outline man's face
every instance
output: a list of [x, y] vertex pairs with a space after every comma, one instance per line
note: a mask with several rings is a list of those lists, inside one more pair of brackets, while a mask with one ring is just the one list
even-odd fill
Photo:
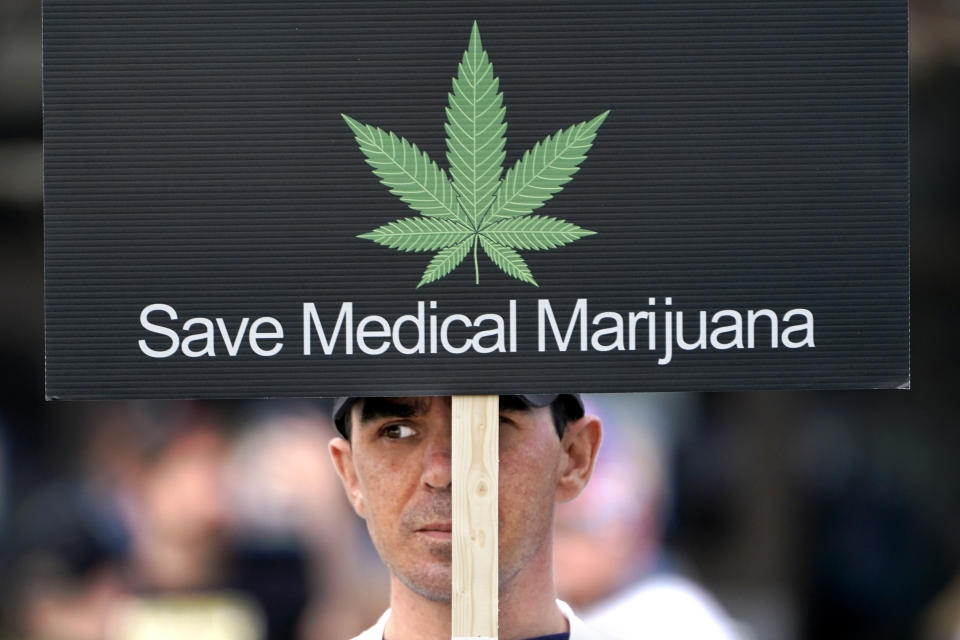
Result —
[[[350, 411], [351, 442], [335, 441], [333, 448], [341, 450], [342, 463], [333, 454], [354, 508], [365, 519], [376, 549], [395, 576], [409, 588], [432, 601], [450, 601], [451, 592], [451, 405], [449, 397], [369, 399], [356, 402]], [[499, 522], [499, 571], [501, 591], [535, 558], [550, 557], [553, 515], [563, 454], [549, 408], [527, 409], [514, 403], [503, 402], [500, 413]]]

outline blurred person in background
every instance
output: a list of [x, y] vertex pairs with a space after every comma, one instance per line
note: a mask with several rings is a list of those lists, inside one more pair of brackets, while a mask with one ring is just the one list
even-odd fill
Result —
[[662, 544], [663, 516], [668, 499], [667, 461], [657, 435], [655, 422], [667, 419], [654, 412], [656, 401], [639, 395], [585, 396], [588, 411], [599, 416], [607, 428], [592, 481], [577, 499], [558, 506], [555, 568], [559, 596], [584, 613], [584, 620], [598, 630], [628, 640], [621, 630], [630, 629], [629, 638], [732, 640], [742, 637], [735, 623], [708, 592], [672, 569]]
[[224, 415], [209, 404], [178, 402], [171, 403], [107, 404], [89, 406], [87, 424], [75, 417], [84, 441], [81, 446], [82, 469], [27, 498], [16, 518], [5, 597], [8, 622], [20, 637], [47, 640], [138, 640], [151, 638], [244, 639], [292, 638], [299, 610], [288, 620], [278, 616], [271, 590], [282, 581], [288, 596], [292, 584], [301, 609], [307, 598], [301, 562], [275, 566], [270, 580], [264, 580], [231, 540], [226, 465], [231, 444]]
[[169, 403], [149, 405], [159, 413], [139, 418], [131, 424], [102, 425], [92, 451], [116, 482], [118, 504], [129, 538], [126, 575], [131, 595], [114, 613], [111, 632], [122, 640], [161, 637], [210, 639], [257, 640], [266, 637], [267, 618], [256, 594], [242, 588], [243, 564], [229, 538], [228, 494], [225, 471], [230, 447], [224, 416], [210, 407], [195, 403]]
[[368, 625], [387, 604], [389, 595], [388, 576], [343, 493], [338, 479], [327, 459], [327, 443], [336, 433], [326, 408], [320, 410], [310, 402], [265, 402], [254, 406], [247, 419], [229, 465], [229, 474], [234, 516], [233, 526], [248, 550], [257, 549], [268, 557], [285, 548], [303, 546], [306, 552], [312, 596], [299, 625], [299, 637], [305, 640], [352, 637]]
[[57, 479], [26, 495], [5, 540], [0, 585], [6, 630], [22, 640], [139, 640], [155, 638], [201, 640], [307, 640], [355, 636], [387, 604], [388, 577], [354, 515], [327, 460], [327, 443], [334, 431], [327, 406], [304, 401], [229, 404], [172, 402], [90, 404], [64, 414], [64, 429], [77, 441], [66, 448]]
[[69, 486], [52, 486], [31, 497], [18, 512], [7, 530], [3, 546], [4, 558], [0, 591], [5, 629], [0, 630], [0, 637], [6, 638], [4, 630], [20, 640], [100, 640], [107, 638], [112, 614], [127, 595], [120, 559], [110, 541], [92, 496]]
[[[113, 613], [128, 594], [125, 561], [128, 541], [119, 509], [121, 503], [112, 471], [102, 465], [95, 436], [88, 441], [70, 443], [81, 454], [57, 463], [57, 474], [25, 495], [11, 514], [5, 532], [2, 580], [0, 585], [5, 627], [18, 638], [52, 640], [97, 640], [108, 637]], [[87, 405], [73, 415], [72, 434], [100, 434], [100, 427], [129, 423], [129, 415], [117, 406], [110, 410], [109, 405]], [[64, 435], [54, 431], [48, 435], [53, 444], [60, 445]]]

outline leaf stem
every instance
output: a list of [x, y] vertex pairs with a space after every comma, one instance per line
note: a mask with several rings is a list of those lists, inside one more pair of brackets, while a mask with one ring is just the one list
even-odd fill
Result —
[[478, 245], [479, 235], [474, 235], [474, 247], [473, 254], [475, 270], [475, 285], [479, 285], [479, 275], [478, 262], [477, 251]]

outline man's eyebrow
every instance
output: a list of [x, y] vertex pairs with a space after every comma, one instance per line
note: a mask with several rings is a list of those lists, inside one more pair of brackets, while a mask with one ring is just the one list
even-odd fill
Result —
[[387, 398], [366, 398], [361, 408], [360, 418], [361, 422], [387, 417], [394, 417], [407, 418], [426, 413], [429, 407], [429, 402], [425, 399], [413, 398], [409, 399]]

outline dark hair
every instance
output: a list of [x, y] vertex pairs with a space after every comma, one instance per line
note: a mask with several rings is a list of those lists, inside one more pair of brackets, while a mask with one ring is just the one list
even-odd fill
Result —
[[573, 396], [566, 394], [558, 396], [550, 405], [551, 414], [558, 437], [562, 439], [566, 427], [569, 422], [582, 418], [584, 414], [582, 407]]

